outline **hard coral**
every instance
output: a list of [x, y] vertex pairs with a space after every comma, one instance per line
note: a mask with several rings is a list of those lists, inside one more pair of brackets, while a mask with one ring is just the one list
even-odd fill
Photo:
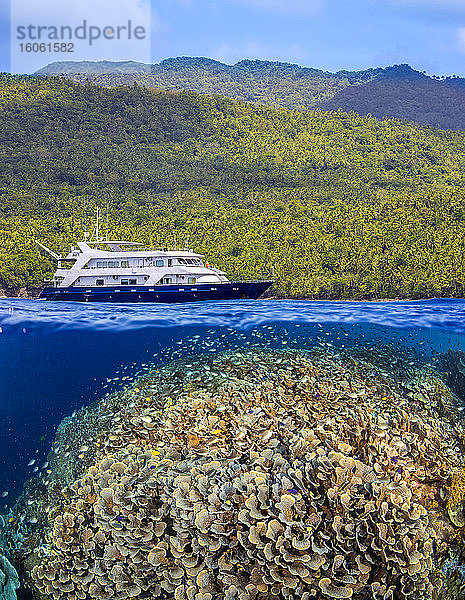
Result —
[[20, 584], [18, 575], [15, 569], [6, 557], [0, 554], [0, 600], [17, 600], [16, 590], [19, 588]]
[[449, 496], [447, 503], [447, 509], [449, 517], [454, 525], [458, 527], [465, 527], [465, 467], [461, 467], [453, 470]]
[[144, 591], [156, 597], [164, 591], [181, 598], [198, 599], [206, 595], [218, 598], [265, 598], [271, 595], [287, 598], [300, 598], [305, 592], [318, 587], [330, 598], [347, 598], [366, 587], [373, 575], [381, 570], [384, 587], [400, 584], [406, 590], [423, 592], [426, 598], [431, 592], [428, 575], [432, 567], [432, 536], [424, 508], [413, 502], [405, 483], [381, 482], [372, 468], [341, 453], [309, 446], [297, 459], [291, 449], [306, 437], [305, 432], [290, 439], [286, 452], [270, 448], [240, 456], [213, 461], [208, 458], [185, 457], [182, 461], [154, 460], [150, 452], [127, 457], [105, 458], [74, 486], [77, 498], [88, 495], [88, 487], [97, 495], [97, 503], [84, 502], [77, 511], [55, 518], [53, 538], [56, 555], [34, 569], [34, 576], [41, 592], [57, 598], [122, 598], [138, 596]]
[[331, 598], [433, 598], [433, 551], [436, 534], [423, 503], [424, 495], [432, 493], [423, 480], [433, 478], [446, 481], [449, 465], [458, 459], [449, 441], [456, 434], [448, 420], [434, 417], [428, 393], [435, 394], [435, 385], [421, 376], [407, 390], [393, 384], [389, 387], [368, 365], [349, 371], [340, 361], [297, 354], [249, 354], [217, 359], [216, 369], [229, 375], [219, 385], [180, 394], [176, 402], [160, 408], [136, 402], [133, 408], [122, 408], [113, 430], [97, 450], [95, 464], [68, 489], [72, 499], [66, 510], [56, 516], [49, 533], [49, 552], [38, 560], [32, 573], [35, 586], [44, 597], [71, 600], [173, 597], [178, 600], [249, 600]]

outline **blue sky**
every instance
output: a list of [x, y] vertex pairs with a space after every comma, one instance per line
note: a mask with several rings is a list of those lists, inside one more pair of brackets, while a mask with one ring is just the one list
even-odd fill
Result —
[[[155, 62], [174, 56], [206, 56], [230, 63], [246, 58], [287, 61], [331, 71], [343, 69], [360, 69], [406, 62], [415, 68], [432, 74], [465, 76], [465, 0], [152, 0], [151, 39], [151, 61]], [[10, 70], [9, 10], [4, 0], [0, 5], [0, 70]], [[86, 9], [85, 16], [102, 22], [110, 18], [104, 0], [92, 0]], [[92, 58], [108, 59], [121, 58], [121, 47], [117, 56], [114, 44], [100, 49], [101, 54]], [[47, 0], [55, 4], [65, 23], [69, 4], [61, 0]], [[113, 0], [114, 4], [144, 3], [150, 0]], [[11, 0], [24, 6], [37, 4], [32, 0]], [[127, 59], [135, 58], [128, 49]], [[31, 16], [25, 8], [24, 18]], [[42, 57], [36, 56], [39, 66]]]

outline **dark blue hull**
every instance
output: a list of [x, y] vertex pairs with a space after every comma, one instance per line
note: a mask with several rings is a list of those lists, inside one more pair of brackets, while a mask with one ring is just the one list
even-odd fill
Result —
[[134, 302], [150, 302], [169, 303], [192, 302], [206, 300], [255, 299], [262, 295], [271, 285], [274, 281], [245, 281], [220, 284], [174, 285], [157, 286], [152, 288], [139, 286], [92, 287], [94, 288], [74, 287], [63, 288], [45, 287], [41, 292], [38, 298], [54, 301], [111, 302], [129, 303]]

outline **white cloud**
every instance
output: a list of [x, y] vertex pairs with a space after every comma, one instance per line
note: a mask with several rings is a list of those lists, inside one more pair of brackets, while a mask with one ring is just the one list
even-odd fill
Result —
[[250, 7], [251, 7], [273, 12], [305, 14], [314, 14], [320, 11], [323, 5], [323, 0], [243, 0], [230, 0]]
[[[143, 62], [150, 62], [151, 54], [151, 32], [160, 27], [156, 14], [151, 9], [150, 0], [82, 0], [76, 1], [50, 0], [11, 0], [11, 71], [16, 72], [32, 72], [49, 62], [67, 60], [135, 60]], [[45, 52], [23, 52], [19, 44], [35, 41], [49, 43], [65, 41], [74, 43], [74, 53], [48, 51], [48, 44]], [[75, 28], [82, 25], [85, 20], [87, 40], [77, 40], [74, 34]], [[61, 40], [61, 27], [71, 26], [73, 39], [69, 41], [67, 31], [65, 39]], [[56, 27], [60, 33], [58, 39], [50, 38], [50, 27]], [[99, 38], [89, 44], [89, 38], [91, 25], [96, 36], [100, 30]], [[102, 34], [107, 26], [114, 29], [114, 39], [108, 39], [112, 34], [109, 28], [107, 38]], [[134, 33], [134, 27], [142, 27], [145, 31], [143, 35], [139, 29], [139, 40]], [[33, 32], [34, 40], [29, 37], [28, 25], [36, 26]], [[25, 27], [26, 36], [17, 35], [20, 26]], [[40, 26], [44, 27], [39, 41], [37, 29]], [[132, 28], [130, 40], [128, 33], [130, 20]], [[116, 39], [118, 25], [120, 29], [120, 39]]]
[[456, 31], [458, 46], [461, 51], [465, 52], [465, 27], [459, 27]]
[[[442, 10], [456, 9], [465, 11], [465, 0], [387, 0], [388, 4], [399, 7], [411, 7], [430, 8]], [[375, 4], [377, 2], [386, 3], [386, 0], [375, 0]]]
[[145, 17], [150, 3], [145, 0], [79, 0], [79, 2], [64, 2], [61, 0], [12, 0], [12, 10], [18, 15], [31, 22], [36, 21], [44, 22], [59, 19], [62, 21], [85, 17], [86, 15], [88, 19], [99, 21], [112, 19], [124, 16], [135, 19]]

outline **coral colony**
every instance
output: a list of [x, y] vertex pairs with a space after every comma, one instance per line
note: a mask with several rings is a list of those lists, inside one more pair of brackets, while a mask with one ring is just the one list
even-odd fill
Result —
[[65, 421], [58, 431], [47, 477], [30, 483], [11, 517], [11, 548], [35, 599], [86, 599], [173, 598], [177, 600], [370, 599], [377, 600], [445, 598], [463, 585], [459, 556], [463, 544], [465, 472], [463, 465], [464, 429], [454, 396], [435, 374], [413, 366], [400, 377], [364, 358], [319, 352], [243, 351], [168, 365]]

